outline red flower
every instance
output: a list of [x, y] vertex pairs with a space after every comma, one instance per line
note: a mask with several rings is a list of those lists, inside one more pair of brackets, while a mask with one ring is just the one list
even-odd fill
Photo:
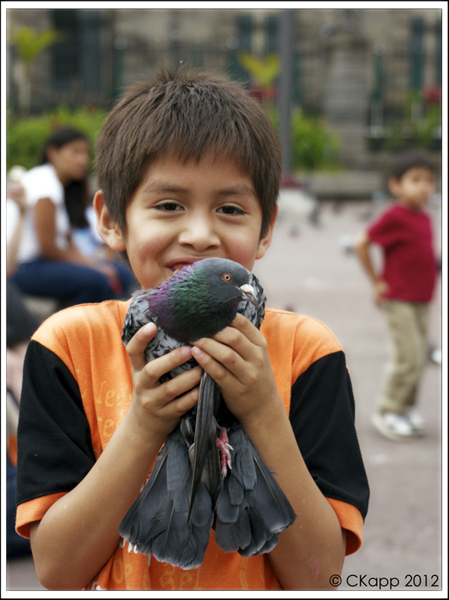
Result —
[[267, 88], [263, 88], [256, 85], [252, 85], [250, 89], [250, 94], [259, 101], [262, 102], [265, 100], [270, 100], [275, 98], [277, 94], [277, 90], [275, 86], [271, 86]]
[[428, 105], [433, 104], [440, 104], [442, 97], [441, 87], [437, 85], [429, 85], [424, 88], [423, 95], [424, 102]]

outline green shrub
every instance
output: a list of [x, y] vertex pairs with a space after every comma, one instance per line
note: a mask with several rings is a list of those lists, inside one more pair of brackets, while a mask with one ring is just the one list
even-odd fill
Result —
[[408, 149], [441, 150], [441, 88], [437, 86], [430, 86], [420, 91], [407, 92], [402, 101], [402, 115], [394, 123], [380, 128], [376, 136], [369, 139], [370, 149], [374, 151], [381, 150], [394, 153]]
[[[83, 108], [72, 111], [66, 107], [62, 106], [54, 110], [37, 117], [30, 117], [23, 119], [17, 119], [9, 113], [7, 119], [7, 170], [14, 165], [20, 165], [28, 169], [36, 165], [46, 140], [54, 129], [61, 126], [70, 126], [81, 130], [86, 134], [91, 143], [91, 165], [93, 165], [94, 145], [99, 131], [107, 115], [106, 110]], [[338, 168], [337, 156], [339, 147], [339, 142], [336, 136], [329, 133], [323, 119], [306, 115], [301, 109], [294, 109], [292, 113], [292, 158], [294, 171], [307, 172], [319, 170], [334, 170]], [[277, 109], [269, 109], [268, 113], [275, 126], [279, 128], [279, 117]]]
[[[295, 171], [300, 172], [310, 172], [319, 170], [328, 171], [337, 170], [339, 166], [338, 160], [339, 140], [337, 136], [329, 132], [323, 119], [319, 117], [308, 115], [301, 109], [296, 108], [292, 112], [291, 119], [292, 141], [292, 166]], [[275, 109], [269, 109], [268, 113], [275, 127], [279, 130], [279, 112]]]
[[16, 165], [21, 165], [28, 170], [36, 165], [46, 141], [54, 129], [63, 126], [68, 126], [76, 128], [86, 134], [91, 144], [90, 152], [91, 160], [93, 166], [94, 145], [99, 131], [107, 115], [106, 111], [96, 109], [82, 108], [72, 111], [66, 107], [62, 106], [40, 116], [20, 119], [14, 117], [9, 112], [7, 116], [7, 170]]

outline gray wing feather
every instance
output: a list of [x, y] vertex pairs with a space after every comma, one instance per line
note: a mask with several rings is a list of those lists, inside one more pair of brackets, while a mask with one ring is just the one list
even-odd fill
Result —
[[119, 533], [139, 551], [144, 554], [151, 554], [158, 560], [186, 569], [195, 568], [202, 564], [210, 536], [213, 516], [212, 503], [210, 496], [201, 482], [192, 509], [191, 521], [187, 522], [188, 501], [191, 478], [190, 460], [185, 440], [177, 427], [167, 440], [159, 455], [148, 482], [120, 524]]
[[[229, 432], [230, 443], [234, 449], [233, 456], [233, 467], [225, 479], [216, 507], [216, 520], [215, 527], [217, 544], [223, 551], [237, 551], [245, 557], [270, 551], [277, 544], [277, 535], [293, 523], [296, 516], [287, 498], [269, 470], [263, 462], [255, 447], [239, 425]], [[244, 522], [249, 524], [250, 536], [242, 537], [237, 536], [237, 530]]]

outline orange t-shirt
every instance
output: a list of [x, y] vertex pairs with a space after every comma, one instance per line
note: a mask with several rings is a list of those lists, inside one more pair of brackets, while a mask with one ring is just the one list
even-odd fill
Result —
[[[81, 305], [58, 312], [45, 322], [34, 335], [30, 346], [38, 348], [67, 369], [67, 375], [76, 382], [89, 428], [94, 457], [98, 458], [129, 408], [132, 395], [132, 380], [130, 364], [125, 348], [121, 341], [121, 332], [129, 302], [109, 301], [96, 305]], [[132, 590], [277, 590], [281, 587], [266, 555], [245, 558], [236, 553], [225, 553], [216, 546], [213, 530], [204, 561], [199, 568], [186, 571], [138, 553], [123, 538], [112, 556], [86, 589]], [[268, 342], [269, 354], [277, 386], [287, 413], [290, 409], [292, 385], [316, 363], [327, 356], [342, 353], [341, 347], [329, 329], [313, 318], [268, 308], [261, 329]], [[27, 455], [28, 436], [26, 424], [29, 413], [27, 395], [44, 392], [24, 392], [21, 405], [25, 413], [19, 425], [19, 486], [16, 528], [21, 535], [28, 537], [30, 523], [40, 520], [53, 503], [67, 492], [50, 493], [46, 490], [29, 492], [27, 485]], [[342, 527], [347, 530], [347, 554], [354, 552], [361, 546], [363, 518], [360, 509], [342, 496], [338, 490], [325, 495], [336, 513]], [[50, 448], [49, 453], [59, 452], [58, 448]], [[25, 379], [33, 376], [25, 371]], [[45, 442], [44, 438], [40, 446], [41, 452]]]

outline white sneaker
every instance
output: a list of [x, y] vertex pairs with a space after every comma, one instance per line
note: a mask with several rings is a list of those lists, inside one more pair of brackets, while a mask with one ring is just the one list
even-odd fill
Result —
[[431, 349], [429, 356], [430, 359], [434, 364], [441, 365], [442, 361], [442, 355], [441, 350], [435, 349]]
[[413, 438], [415, 431], [407, 416], [401, 415], [396, 413], [388, 412], [383, 414], [379, 413], [375, 413], [372, 417], [373, 423], [380, 433], [389, 439], [397, 441], [401, 441]]
[[407, 410], [407, 414], [409, 421], [413, 428], [415, 433], [419, 435], [423, 435], [425, 431], [425, 421], [415, 407], [409, 407]]

